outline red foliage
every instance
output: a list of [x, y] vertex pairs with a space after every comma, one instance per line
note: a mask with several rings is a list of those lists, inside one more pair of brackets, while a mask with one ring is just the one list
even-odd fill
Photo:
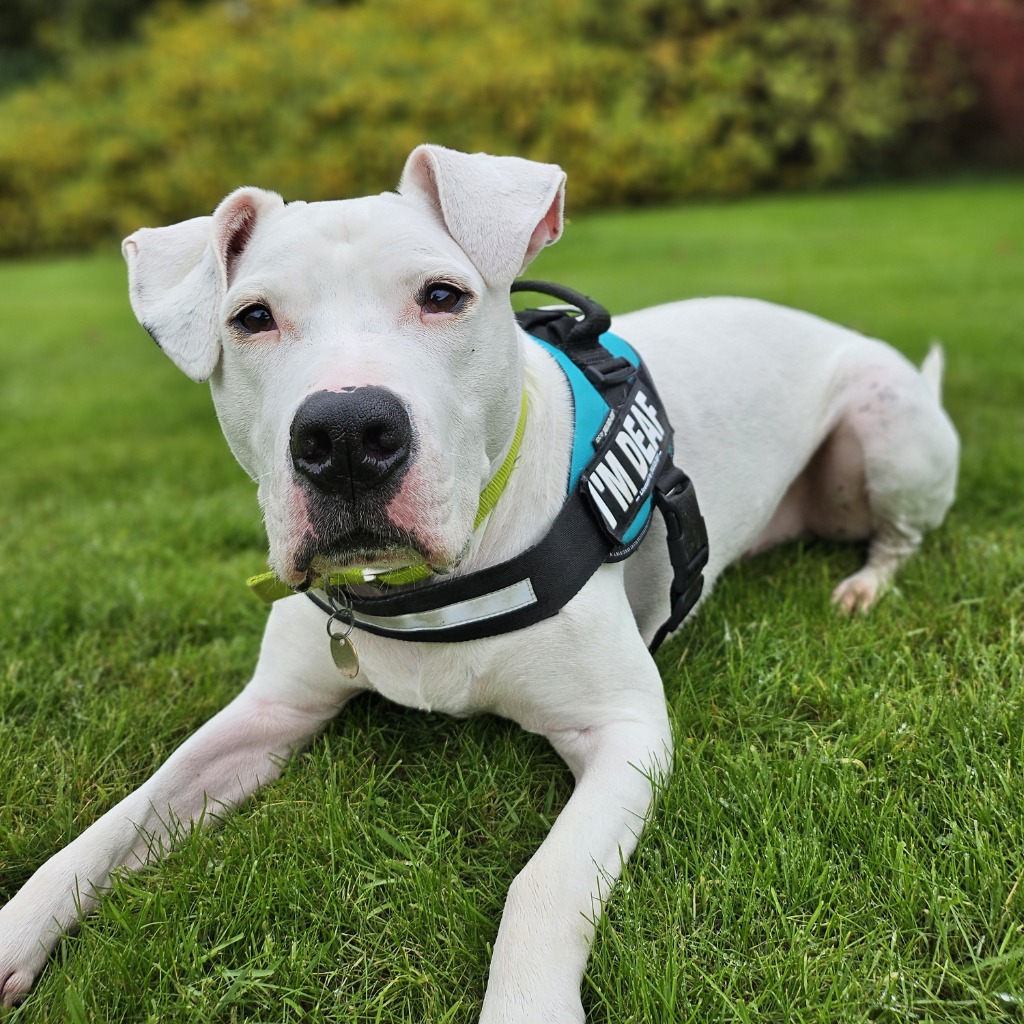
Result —
[[1024, 2], [1020, 0], [919, 0], [919, 13], [926, 26], [954, 47], [968, 63], [974, 76], [979, 99], [978, 111], [986, 123], [982, 127], [993, 134], [1000, 149], [1017, 161], [1024, 161]]

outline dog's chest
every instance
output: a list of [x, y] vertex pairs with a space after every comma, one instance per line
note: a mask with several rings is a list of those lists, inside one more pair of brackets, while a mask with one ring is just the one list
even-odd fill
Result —
[[480, 710], [479, 673], [474, 666], [470, 647], [463, 644], [434, 644], [399, 641], [363, 634], [356, 637], [362, 664], [371, 689], [390, 700], [405, 706], [457, 716], [466, 716]]

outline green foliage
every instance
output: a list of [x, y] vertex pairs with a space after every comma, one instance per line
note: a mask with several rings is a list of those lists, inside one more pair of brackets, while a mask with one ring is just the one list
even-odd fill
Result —
[[[0, 91], [19, 85], [60, 68], [70, 61], [79, 50], [129, 38], [139, 18], [159, 0], [4, 0], [3, 16], [0, 20]], [[178, 0], [180, 4], [196, 0]]]
[[570, 173], [572, 207], [659, 201], [694, 195], [733, 195], [764, 187], [804, 187], [845, 179], [891, 163], [901, 147], [935, 156], [969, 98], [956, 68], [941, 50], [867, 0], [566, 0], [556, 5], [540, 0], [500, 6], [492, 0], [381, 0], [348, 6], [322, 6], [295, 0], [241, 0], [193, 9], [160, 8], [143, 23], [140, 39], [113, 50], [79, 53], [65, 76], [9, 97], [0, 104], [0, 251], [15, 252], [82, 246], [138, 227], [208, 212], [221, 195], [243, 182], [276, 188], [289, 198], [343, 197], [392, 187], [408, 151], [421, 140], [559, 162]]

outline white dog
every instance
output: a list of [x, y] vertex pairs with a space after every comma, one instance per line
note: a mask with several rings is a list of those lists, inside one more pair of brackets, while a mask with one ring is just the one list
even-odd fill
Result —
[[[135, 234], [124, 241], [133, 309], [173, 363], [196, 381], [210, 380], [218, 417], [234, 454], [258, 485], [277, 578], [297, 590], [353, 566], [366, 578], [414, 564], [455, 579], [509, 559], [542, 538], [565, 501], [573, 426], [572, 398], [556, 359], [522, 331], [511, 314], [509, 285], [537, 253], [561, 234], [564, 175], [557, 166], [422, 146], [409, 157], [398, 193], [336, 202], [286, 204], [275, 194], [248, 187], [234, 192], [209, 216]], [[281, 761], [300, 748], [357, 693], [370, 689], [402, 704], [460, 715], [493, 712], [547, 737], [575, 774], [576, 788], [543, 844], [511, 884], [497, 936], [480, 1020], [511, 1024], [583, 1022], [580, 986], [598, 913], [624, 858], [632, 852], [672, 744], [662, 684], [646, 645], [668, 614], [670, 581], [663, 522], [659, 515], [634, 556], [602, 566], [558, 613], [517, 632], [449, 643], [383, 637], [357, 628], [349, 639], [328, 640], [325, 612], [301, 595], [274, 604], [253, 678], [235, 700], [180, 747], [148, 781], [45, 863], [0, 912], [0, 1002], [11, 1004], [24, 997], [57, 942], [96, 902], [117, 869], [138, 867], [165, 847], [170, 823], [195, 823], [207, 807], [230, 810], [279, 774]], [[958, 460], [958, 437], [940, 405], [941, 354], [933, 352], [920, 372], [887, 345], [800, 312], [745, 299], [711, 297], [660, 306], [616, 318], [613, 330], [642, 352], [675, 429], [675, 460], [693, 479], [710, 538], [705, 595], [720, 572], [737, 558], [803, 534], [867, 542], [867, 563], [835, 589], [833, 600], [845, 611], [866, 611], [953, 502]], [[508, 460], [518, 426], [523, 428], [513, 470], [492, 509], [481, 509], [481, 495]]]

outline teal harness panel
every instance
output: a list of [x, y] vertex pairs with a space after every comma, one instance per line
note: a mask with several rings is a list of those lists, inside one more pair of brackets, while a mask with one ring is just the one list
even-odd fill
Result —
[[[574, 431], [571, 460], [566, 486], [566, 494], [572, 493], [578, 485], [582, 474], [595, 456], [596, 448], [594, 441], [608, 422], [612, 410], [596, 387], [591, 383], [577, 365], [560, 349], [546, 341], [531, 334], [530, 337], [555, 359], [565, 376], [571, 392], [574, 411]], [[613, 355], [626, 359], [634, 366], [640, 366], [639, 356], [625, 340], [610, 332], [600, 335], [600, 344]], [[639, 536], [649, 520], [653, 509], [653, 498], [648, 498], [623, 537], [624, 543], [629, 543]]]

